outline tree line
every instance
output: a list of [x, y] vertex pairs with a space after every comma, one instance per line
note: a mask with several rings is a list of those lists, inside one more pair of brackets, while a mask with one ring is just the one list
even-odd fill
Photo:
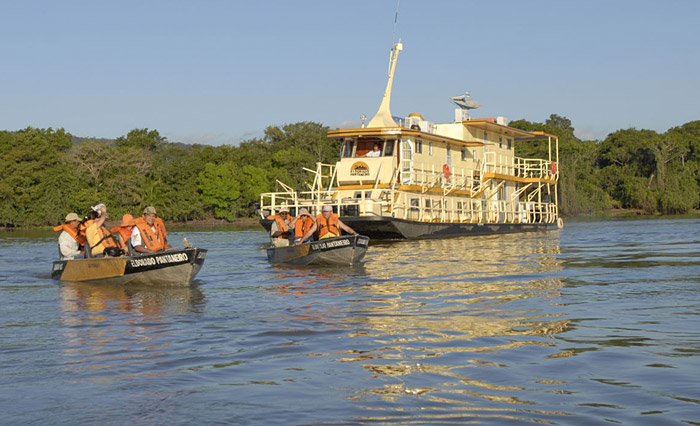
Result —
[[[327, 138], [328, 128], [319, 123], [302, 122], [266, 128], [263, 137], [245, 141], [236, 146], [189, 145], [169, 142], [155, 130], [135, 129], [115, 140], [75, 138], [64, 130], [28, 128], [17, 131], [0, 131], [0, 148], [3, 154], [0, 160], [0, 226], [30, 226], [59, 224], [68, 211], [85, 215], [91, 206], [101, 202], [108, 206], [112, 219], [125, 213], [139, 214], [146, 205], [153, 205], [166, 221], [186, 221], [215, 218], [228, 220], [253, 216], [260, 193], [276, 190], [275, 183], [278, 179], [294, 187], [307, 184], [300, 172], [302, 167], [314, 169], [316, 162], [333, 163], [339, 159], [340, 143]], [[690, 122], [661, 134], [653, 131], [630, 129], [615, 131], [602, 141], [582, 141], [576, 137], [570, 119], [553, 114], [543, 123], [516, 120], [509, 125], [526, 130], [543, 130], [560, 136], [560, 211], [565, 216], [617, 208], [639, 209], [646, 213], [683, 213], [700, 207], [700, 121]], [[516, 156], [529, 158], [547, 158], [547, 142], [531, 141], [516, 144]]]
[[[627, 129], [614, 131], [602, 141], [583, 141], [575, 136], [571, 121], [553, 113], [545, 123], [535, 123], [524, 120], [512, 121], [509, 125], [531, 131], [541, 130], [559, 135], [560, 171], [559, 192], [560, 210], [563, 215], [571, 215], [615, 209], [634, 209], [647, 214], [678, 214], [700, 209], [700, 121], [693, 121], [660, 133], [650, 130]], [[517, 145], [516, 155], [520, 157], [534, 157], [547, 158], [547, 141], [527, 141]]]

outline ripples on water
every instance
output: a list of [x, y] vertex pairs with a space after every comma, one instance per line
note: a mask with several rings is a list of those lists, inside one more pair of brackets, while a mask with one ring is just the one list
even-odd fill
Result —
[[560, 232], [370, 244], [366, 265], [354, 268], [286, 268], [267, 265], [262, 247], [264, 232], [188, 232], [187, 239], [210, 250], [195, 287], [156, 289], [54, 283], [49, 279], [50, 263], [56, 252], [55, 235], [10, 233], [0, 234], [0, 292], [3, 302], [0, 318], [0, 402], [5, 424], [507, 424], [700, 424], [699, 333], [700, 220], [624, 220], [570, 223]]

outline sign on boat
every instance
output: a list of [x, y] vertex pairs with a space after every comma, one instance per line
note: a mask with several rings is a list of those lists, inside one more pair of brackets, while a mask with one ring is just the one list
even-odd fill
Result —
[[[302, 207], [317, 215], [324, 205], [331, 205], [343, 221], [359, 233], [375, 239], [403, 239], [537, 231], [563, 227], [558, 208], [559, 155], [558, 136], [544, 132], [530, 132], [508, 126], [505, 117], [489, 118], [471, 118], [469, 111], [482, 106], [467, 94], [450, 98], [457, 106], [453, 122], [437, 123], [427, 120], [418, 112], [397, 121], [390, 111], [391, 92], [398, 55], [403, 47], [399, 41], [391, 51], [389, 78], [379, 110], [365, 127], [330, 130], [327, 137], [342, 141], [341, 158], [335, 165], [317, 163], [317, 170], [308, 170], [313, 176], [313, 184], [305, 191], [298, 191], [279, 181], [285, 191], [261, 194], [260, 207], [261, 224], [269, 230], [272, 222], [268, 217], [285, 204], [294, 215]], [[516, 144], [526, 140], [545, 140], [548, 148], [547, 158], [524, 158], [516, 156]], [[372, 148], [379, 145], [379, 153]]]

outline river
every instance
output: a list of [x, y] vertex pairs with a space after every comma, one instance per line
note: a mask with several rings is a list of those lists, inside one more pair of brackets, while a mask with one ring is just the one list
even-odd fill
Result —
[[193, 287], [154, 289], [53, 282], [48, 275], [57, 253], [56, 234], [49, 232], [0, 232], [0, 423], [10, 425], [205, 425], [406, 424], [571, 425], [624, 424], [635, 425], [700, 424], [700, 219], [623, 219], [568, 222], [563, 230], [540, 233], [370, 244], [365, 265], [352, 268], [294, 268], [269, 266], [262, 248], [267, 236], [262, 230], [191, 230], [171, 232], [170, 240], [177, 243], [183, 238], [210, 251]]

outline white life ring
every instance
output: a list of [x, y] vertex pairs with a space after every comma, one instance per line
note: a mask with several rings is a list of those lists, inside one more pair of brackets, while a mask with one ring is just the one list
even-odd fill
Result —
[[557, 228], [559, 229], [563, 229], [563, 225], [564, 226], [562, 218], [558, 217], [560, 218], [557, 218]]

